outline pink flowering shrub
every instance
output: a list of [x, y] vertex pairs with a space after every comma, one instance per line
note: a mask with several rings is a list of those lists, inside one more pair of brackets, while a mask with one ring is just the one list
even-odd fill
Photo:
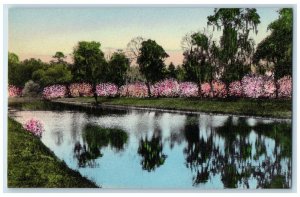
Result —
[[22, 88], [17, 87], [13, 85], [9, 85], [8, 88], [8, 96], [11, 97], [17, 97], [22, 96]]
[[205, 83], [201, 84], [201, 93], [203, 97], [212, 97], [212, 96], [221, 98], [225, 98], [227, 95], [226, 84], [219, 80], [213, 80], [212, 83], [213, 89], [213, 93], [212, 95], [211, 87], [210, 83]]
[[92, 86], [91, 84], [87, 83], [72, 83], [69, 87], [70, 94], [72, 97], [85, 96], [91, 96], [93, 95]]
[[242, 97], [242, 85], [240, 81], [234, 81], [232, 82], [231, 82], [229, 86], [229, 90], [228, 94], [233, 97]]
[[276, 88], [275, 84], [274, 79], [270, 78], [266, 78], [265, 76], [264, 80], [263, 89], [263, 93], [262, 97], [269, 98], [275, 98], [276, 96]]
[[278, 97], [287, 98], [291, 98], [292, 94], [292, 80], [291, 76], [285, 76], [277, 81], [278, 87]]
[[212, 97], [211, 90], [211, 85], [208, 83], [205, 83], [201, 84], [201, 95], [204, 97]]
[[242, 78], [242, 85], [243, 91], [245, 96], [251, 98], [259, 98], [263, 96], [264, 91], [263, 87], [264, 83], [264, 80], [262, 76], [258, 76], [252, 75], [254, 76], [247, 75]]
[[67, 94], [67, 90], [66, 86], [62, 85], [50, 85], [52, 86], [48, 86], [44, 88], [43, 93], [43, 98], [48, 99], [62, 98], [66, 96]]
[[214, 97], [225, 98], [227, 95], [226, 84], [223, 82], [219, 80], [214, 80], [212, 81], [213, 89], [213, 95]]
[[31, 119], [27, 121], [23, 126], [24, 129], [30, 132], [36, 136], [41, 137], [44, 130], [43, 124], [38, 120], [32, 119]]
[[118, 93], [118, 88], [115, 84], [109, 83], [101, 83], [96, 86], [96, 92], [98, 96], [109, 97], [115, 97]]
[[152, 96], [157, 97], [177, 97], [179, 93], [179, 84], [176, 80], [172, 79], [167, 79], [160, 81], [154, 84], [151, 88], [151, 92]]
[[183, 82], [179, 84], [179, 97], [195, 97], [199, 96], [198, 93], [198, 87], [196, 83], [190, 82]]
[[127, 84], [120, 87], [119, 91], [119, 95], [125, 97], [134, 97], [143, 98], [148, 97], [148, 92], [147, 85], [144, 83], [137, 82], [135, 83]]

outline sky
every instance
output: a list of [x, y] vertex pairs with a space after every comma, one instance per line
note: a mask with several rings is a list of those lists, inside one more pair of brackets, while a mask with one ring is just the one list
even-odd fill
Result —
[[[179, 65], [182, 61], [182, 54], [181, 41], [183, 36], [190, 32], [202, 30], [207, 27], [207, 16], [214, 14], [214, 8], [188, 7], [34, 7], [9, 7], [8, 30], [8, 35], [9, 51], [17, 54], [21, 60], [28, 58], [39, 58], [44, 61], [49, 61], [56, 51], [60, 51], [69, 56], [69, 60], [74, 47], [79, 41], [97, 41], [101, 43], [101, 49], [106, 53], [110, 53], [117, 49], [125, 49], [128, 42], [134, 37], [141, 36], [145, 38], [154, 40], [165, 49], [170, 56], [165, 63], [173, 62]], [[262, 22], [258, 26], [258, 34], [249, 35], [258, 43], [269, 34], [267, 27], [271, 22], [278, 18], [277, 8], [256, 8]], [[221, 35], [221, 31], [213, 31], [212, 26], [207, 29], [214, 34], [215, 40]]]

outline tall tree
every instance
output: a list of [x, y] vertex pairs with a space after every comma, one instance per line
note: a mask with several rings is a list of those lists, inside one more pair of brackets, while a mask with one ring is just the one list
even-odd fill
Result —
[[143, 41], [145, 41], [145, 38], [141, 37], [142, 36], [139, 36], [132, 38], [127, 45], [126, 53], [129, 58], [131, 63], [136, 63], [137, 61], [137, 59], [140, 54], [140, 49]]
[[284, 8], [279, 10], [279, 18], [271, 23], [268, 28], [272, 33], [259, 43], [256, 50], [254, 55], [254, 59], [255, 63], [261, 67], [261, 62], [265, 62], [269, 63], [273, 65], [266, 69], [272, 72], [275, 79], [276, 80], [286, 75], [292, 75], [292, 58], [293, 24], [293, 10], [290, 8]]
[[97, 105], [97, 96], [95, 92], [96, 88], [96, 84], [101, 81], [101, 80], [105, 74], [103, 71], [106, 69], [105, 67], [107, 63], [104, 57], [104, 53], [102, 52], [100, 48], [101, 44], [98, 42], [93, 41], [89, 42], [85, 41], [80, 41], [73, 51], [73, 55], [74, 63], [72, 67], [73, 80], [76, 81], [84, 81], [93, 84], [94, 98], [95, 96], [96, 103]]
[[123, 51], [116, 51], [118, 52], [114, 52], [111, 57], [108, 64], [109, 66], [109, 81], [110, 81], [118, 85], [119, 86], [123, 85], [125, 82], [125, 76], [130, 64], [129, 59], [128, 59]]
[[197, 33], [188, 34], [183, 38], [182, 42], [182, 46], [184, 50], [183, 57], [184, 55], [183, 67], [186, 72], [186, 80], [194, 81], [198, 84], [199, 88], [199, 95], [201, 95], [201, 83], [204, 81], [211, 81], [213, 77], [213, 69], [214, 63], [212, 60], [213, 44], [212, 39], [212, 35], [207, 35], [206, 32], [195, 32]]
[[255, 8], [221, 8], [214, 10], [214, 15], [208, 16], [208, 25], [216, 27], [218, 31], [221, 30], [223, 31], [220, 41], [220, 46], [218, 52], [219, 63], [221, 64], [222, 73], [222, 78], [227, 84], [234, 80], [238, 80], [242, 78], [244, 74], [250, 71], [251, 59], [250, 57], [254, 54], [254, 43], [253, 39], [250, 39], [249, 36], [250, 31], [257, 33], [257, 26], [260, 22], [260, 17], [257, 12]]
[[148, 39], [147, 41], [143, 41], [141, 46], [139, 55], [137, 59], [137, 62], [139, 65], [141, 73], [145, 76], [148, 89], [148, 93], [151, 98], [150, 82], [151, 83], [153, 83], [163, 78], [164, 77], [165, 69], [164, 59], [168, 57], [170, 57], [169, 56], [161, 46], [157, 44], [154, 40]]

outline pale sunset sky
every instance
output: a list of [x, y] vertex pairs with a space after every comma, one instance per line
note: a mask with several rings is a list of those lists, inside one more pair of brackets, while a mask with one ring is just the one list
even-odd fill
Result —
[[[116, 49], [125, 49], [129, 41], [133, 38], [139, 36], [155, 40], [158, 44], [162, 46], [170, 56], [165, 63], [172, 61], [176, 64], [182, 63], [182, 56], [181, 41], [183, 36], [189, 32], [202, 30], [207, 27], [207, 16], [212, 15], [214, 8], [209, 8], [193, 7], [188, 7], [60, 7], [13, 7], [9, 8], [9, 27], [8, 31], [9, 39], [9, 51], [17, 54], [21, 60], [28, 58], [39, 58], [44, 61], [49, 61], [56, 51], [62, 51], [69, 59], [75, 45], [80, 41], [97, 41], [101, 43], [101, 49], [108, 54]], [[267, 27], [271, 22], [278, 18], [277, 8], [257, 8], [257, 11], [261, 18], [261, 22], [258, 26], [258, 35], [251, 34], [251, 37], [255, 40], [256, 44], [269, 34]], [[221, 35], [221, 31], [213, 31], [212, 26], [207, 29], [212, 32], [217, 39]]]

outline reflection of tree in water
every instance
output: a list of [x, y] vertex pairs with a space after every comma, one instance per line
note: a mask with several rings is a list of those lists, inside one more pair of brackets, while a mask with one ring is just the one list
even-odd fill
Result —
[[152, 137], [149, 141], [147, 137], [144, 140], [143, 138], [141, 139], [139, 144], [138, 153], [142, 158], [141, 164], [143, 169], [148, 171], [149, 172], [154, 170], [160, 166], [163, 165], [167, 156], [161, 151], [163, 151], [163, 147], [162, 140], [161, 136], [155, 136], [155, 134], [154, 133]]
[[[256, 179], [258, 188], [283, 188], [290, 187], [291, 175], [291, 127], [286, 123], [277, 123], [267, 124], [259, 123], [252, 127], [248, 125], [245, 118], [239, 118], [238, 124], [233, 124], [232, 118], [228, 118], [224, 125], [220, 127], [210, 128], [212, 135], [207, 136], [207, 139], [199, 138], [199, 123], [195, 121], [193, 123], [187, 122], [184, 133], [187, 141], [187, 147], [183, 150], [186, 157], [186, 166], [192, 170], [195, 174], [193, 178], [193, 184], [196, 185], [207, 182], [210, 178], [216, 174], [220, 174], [225, 188], [250, 187], [249, 179]], [[266, 151], [271, 148], [266, 146], [267, 140], [275, 140], [275, 146], [271, 156]], [[216, 146], [214, 140], [217, 136], [222, 137], [225, 141], [224, 147]], [[254, 145], [250, 139], [250, 134], [253, 130], [257, 132], [257, 138]], [[286, 163], [289, 169], [283, 169], [282, 163]]]
[[81, 143], [76, 141], [74, 149], [74, 154], [78, 161], [78, 167], [84, 167], [88, 166], [93, 168], [96, 164], [94, 160], [104, 155], [101, 152], [101, 148], [106, 147], [109, 145], [118, 152], [124, 149], [124, 146], [128, 139], [128, 134], [122, 130], [118, 129], [114, 129], [102, 128], [96, 125], [91, 124], [87, 124], [84, 128], [82, 133], [83, 137], [83, 144], [79, 144]]

